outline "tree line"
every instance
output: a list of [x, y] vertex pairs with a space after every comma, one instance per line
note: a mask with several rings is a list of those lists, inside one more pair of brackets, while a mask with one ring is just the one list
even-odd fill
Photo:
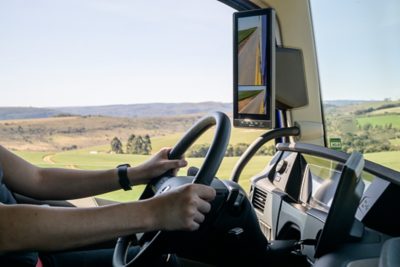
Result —
[[356, 118], [349, 116], [342, 116], [327, 116], [326, 121], [327, 131], [330, 136], [328, 137], [337, 137], [341, 138], [342, 144], [341, 150], [345, 152], [350, 153], [354, 151], [358, 151], [362, 153], [368, 153], [386, 151], [393, 151], [400, 150], [400, 146], [390, 142], [390, 140], [400, 139], [400, 129], [393, 126], [392, 122], [382, 125], [369, 123], [361, 124], [357, 122]]
[[349, 153], [353, 151], [358, 151], [362, 153], [367, 153], [398, 150], [399, 149], [396, 145], [392, 145], [389, 140], [393, 139], [400, 138], [400, 129], [393, 127], [391, 123], [383, 125], [375, 125], [375, 126], [370, 123], [367, 123], [363, 125], [358, 125], [358, 131], [354, 133], [347, 132], [341, 135], [342, 141], [342, 150]]
[[[200, 158], [205, 157], [209, 149], [210, 145], [211, 144], [199, 144], [192, 146], [187, 153], [186, 156], [190, 158]], [[234, 145], [230, 144], [229, 144], [225, 153], [226, 158], [227, 157], [234, 157], [241, 156], [246, 150], [249, 146], [249, 144], [245, 143], [239, 143]], [[257, 155], [274, 155], [275, 151], [275, 147], [272, 145], [268, 146], [264, 146], [259, 149], [256, 154]]]
[[388, 103], [390, 104], [385, 104], [377, 107], [375, 108], [371, 107], [364, 109], [357, 110], [353, 113], [356, 115], [362, 115], [370, 113], [374, 111], [380, 110], [393, 108], [400, 107], [400, 103]]
[[118, 137], [114, 137], [111, 142], [111, 151], [117, 154], [131, 154], [150, 155], [152, 150], [151, 140], [149, 135], [147, 134], [143, 137], [140, 135], [136, 136], [135, 134], [131, 134], [128, 139], [125, 147], [126, 147], [125, 151], [124, 151], [122, 142], [121, 141]]

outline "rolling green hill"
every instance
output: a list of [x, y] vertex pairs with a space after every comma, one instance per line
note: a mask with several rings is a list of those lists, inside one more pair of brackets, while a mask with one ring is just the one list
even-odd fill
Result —
[[400, 106], [400, 101], [384, 100], [386, 101], [373, 101], [354, 103], [349, 102], [348, 104], [342, 103], [336, 106], [332, 103], [326, 108], [325, 119], [328, 138], [341, 138], [342, 142], [342, 150], [349, 152], [356, 150], [364, 153], [394, 150], [400, 150], [397, 140], [400, 139], [400, 114], [398, 113]]
[[[195, 114], [180, 116], [123, 118], [100, 116], [71, 116], [40, 119], [10, 120], [0, 121], [0, 134], [1, 144], [14, 150], [18, 154], [29, 161], [43, 167], [60, 167], [84, 169], [97, 169], [112, 168], [123, 162], [129, 162], [135, 165], [146, 160], [149, 156], [140, 155], [110, 154], [110, 141], [115, 135], [125, 144], [130, 134], [141, 135], [150, 134], [154, 153], [163, 147], [172, 147], [201, 115]], [[330, 102], [326, 117], [328, 136], [343, 136], [342, 140], [358, 146], [352, 147], [346, 144], [348, 149], [363, 149], [366, 145], [365, 158], [400, 171], [400, 151], [381, 151], [400, 149], [400, 117], [398, 113], [397, 101], [353, 102], [340, 102], [340, 106]], [[241, 143], [249, 144], [265, 131], [262, 130], [232, 128], [230, 144], [235, 145]], [[249, 186], [249, 178], [263, 169], [271, 158], [267, 156], [256, 156], [245, 170], [240, 183], [248, 190]], [[133, 193], [118, 191], [100, 196], [109, 199], [128, 201], [138, 196], [143, 187], [137, 187]], [[222, 178], [228, 179], [238, 157], [226, 157], [217, 175]], [[195, 144], [210, 144], [213, 134], [213, 128], [198, 140]], [[368, 123], [374, 126], [392, 125], [392, 129], [372, 127], [366, 131], [362, 127]], [[195, 166], [200, 166], [202, 159], [198, 158], [188, 158], [189, 164]], [[75, 144], [78, 149], [67, 151], [62, 149], [69, 148]], [[382, 152], [368, 153], [377, 149]], [[389, 144], [389, 147], [381, 144]]]
[[391, 108], [384, 109], [378, 110], [376, 110], [368, 114], [372, 115], [376, 115], [389, 114], [399, 114], [400, 116], [400, 107], [395, 107]]
[[97, 116], [86, 116], [64, 117], [37, 119], [15, 120], [10, 120], [0, 121], [0, 136], [1, 144], [11, 149], [27, 151], [58, 151], [76, 146], [80, 149], [83, 148], [96, 146], [109, 145], [113, 137], [116, 136], [123, 140], [127, 140], [130, 134], [142, 135], [149, 134], [153, 137], [156, 136], [163, 136], [179, 132], [185, 132], [201, 115], [186, 116], [138, 118], [124, 118]]
[[[58, 151], [68, 149], [75, 145], [80, 149], [90, 148], [97, 146], [95, 150], [104, 151], [109, 151], [112, 138], [116, 136], [125, 144], [130, 134], [141, 135], [149, 134], [152, 140], [153, 151], [158, 151], [160, 148], [174, 145], [176, 142], [193, 124], [197, 120], [202, 116], [199, 115], [189, 115], [185, 116], [156, 117], [142, 118], [124, 118], [97, 116], [82, 116], [49, 118], [41, 119], [13, 120], [0, 121], [0, 136], [1, 144], [7, 147], [15, 150], [30, 151]], [[231, 144], [244, 143], [250, 144], [257, 137], [263, 133], [263, 130], [243, 129], [232, 129]], [[199, 139], [198, 143], [210, 143], [213, 135], [212, 129]]]
[[[44, 167], [61, 167], [83, 169], [91, 170], [94, 169], [101, 169], [114, 168], [117, 164], [128, 162], [136, 165], [147, 160], [150, 156], [134, 155], [120, 155], [105, 153], [92, 154], [90, 150], [81, 150], [77, 151], [60, 152], [53, 154], [48, 154], [41, 152], [15, 152], [32, 163]], [[240, 181], [241, 186], [248, 192], [250, 185], [250, 178], [263, 170], [270, 160], [270, 156], [255, 156], [249, 163], [243, 172]], [[394, 169], [400, 171], [400, 151], [388, 151], [390, 152], [369, 153], [365, 154], [365, 158], [375, 162]], [[143, 189], [143, 186], [136, 186], [132, 192], [120, 190], [98, 196], [98, 197], [118, 201], [130, 201], [138, 198]], [[233, 168], [239, 157], [226, 157], [223, 161], [217, 175], [220, 179], [229, 179]], [[200, 167], [203, 159], [199, 158], [187, 158], [189, 166], [195, 166]], [[185, 175], [187, 168], [183, 168], [178, 175]]]
[[[89, 170], [114, 168], [119, 164], [128, 162], [133, 165], [137, 165], [146, 160], [151, 156], [135, 155], [121, 155], [105, 153], [100, 153], [94, 154], [86, 150], [73, 151], [54, 153], [32, 152], [24, 152], [18, 151], [15, 153], [34, 164], [43, 167], [51, 167], [72, 168]], [[250, 184], [250, 177], [261, 171], [269, 161], [272, 158], [268, 156], [256, 156], [248, 165], [246, 169], [243, 171], [240, 183], [246, 190], [248, 192]], [[134, 188], [133, 192], [128, 192], [121, 190], [99, 196], [99, 197], [119, 201], [129, 201], [137, 198], [143, 189], [143, 187], [139, 186]], [[234, 165], [235, 165], [239, 157], [229, 157], [224, 159], [216, 176], [223, 179], [229, 179]], [[188, 166], [193, 166], [200, 167], [203, 161], [201, 158], [187, 158]], [[179, 175], [185, 175], [187, 168], [185, 168], [180, 171]]]
[[374, 126], [379, 125], [379, 126], [383, 126], [391, 124], [393, 128], [394, 127], [400, 129], [400, 115], [396, 114], [389, 114], [387, 115], [380, 115], [361, 117], [357, 118], [357, 123], [361, 125], [362, 126], [368, 123]]

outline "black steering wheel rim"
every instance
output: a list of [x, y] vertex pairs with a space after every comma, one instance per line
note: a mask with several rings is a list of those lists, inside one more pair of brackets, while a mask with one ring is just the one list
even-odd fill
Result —
[[216, 128], [213, 140], [202, 165], [197, 173], [193, 182], [199, 184], [210, 185], [218, 169], [225, 154], [225, 151], [229, 142], [230, 133], [231, 127], [229, 118], [223, 112], [216, 112], [202, 118], [198, 121], [190, 128], [176, 145], [172, 149], [169, 155], [169, 159], [177, 159], [181, 158], [190, 146], [206, 131], [216, 124]]
[[[229, 142], [231, 127], [230, 121], [227, 115], [221, 112], [215, 112], [205, 116], [198, 121], [191, 127], [171, 150], [169, 154], [169, 159], [177, 159], [181, 158], [190, 146], [206, 131], [213, 126], [216, 125], [214, 136], [210, 147], [206, 155], [202, 165], [194, 178], [193, 183], [208, 185], [210, 185], [224, 157], [227, 146]], [[113, 259], [113, 267], [130, 267], [134, 266], [143, 260], [145, 252], [155, 247], [157, 242], [162, 234], [162, 232], [158, 231], [153, 235], [152, 240], [145, 245], [141, 247], [140, 251], [132, 260], [127, 263], [126, 260], [126, 256], [131, 242], [129, 237], [120, 237], [116, 244]], [[154, 191], [152, 187], [159, 182], [166, 176], [171, 176], [167, 173], [159, 177], [158, 177], [148, 184], [139, 199], [145, 199], [154, 196]]]

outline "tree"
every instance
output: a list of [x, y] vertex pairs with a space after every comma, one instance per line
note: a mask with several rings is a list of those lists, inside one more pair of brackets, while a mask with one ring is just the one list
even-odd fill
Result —
[[116, 137], [114, 137], [111, 142], [111, 151], [116, 153], [117, 154], [123, 154], [122, 144], [120, 140]]
[[275, 154], [276, 150], [274, 145], [269, 145], [271, 146], [264, 146], [260, 148], [256, 154], [257, 155], [266, 155], [273, 156]]
[[147, 133], [144, 138], [141, 135], [137, 136], [133, 134], [131, 134], [128, 139], [127, 144], [126, 153], [133, 154], [150, 155], [152, 149], [150, 137]]
[[209, 149], [210, 145], [208, 144], [196, 144], [195, 146], [194, 144], [188, 152], [187, 155], [189, 157], [196, 158], [200, 158], [205, 157]]
[[144, 142], [142, 137], [139, 135], [136, 139], [135, 137], [134, 148], [134, 154], [142, 154]]
[[363, 130], [366, 131], [370, 130], [372, 127], [371, 123], [367, 123], [363, 125]]
[[225, 156], [229, 157], [233, 157], [234, 155], [234, 149], [232, 145], [230, 144], [229, 144], [225, 153]]
[[126, 147], [126, 153], [129, 154], [134, 154], [135, 148], [134, 150], [135, 146], [135, 139], [137, 137], [133, 134], [131, 134], [128, 139]]
[[143, 140], [144, 142], [143, 150], [142, 153], [146, 155], [149, 155], [151, 153], [152, 147], [150, 137], [148, 134], [146, 134]]
[[249, 144], [243, 143], [239, 143], [234, 146], [234, 155], [237, 156], [241, 156], [246, 150], [249, 146]]

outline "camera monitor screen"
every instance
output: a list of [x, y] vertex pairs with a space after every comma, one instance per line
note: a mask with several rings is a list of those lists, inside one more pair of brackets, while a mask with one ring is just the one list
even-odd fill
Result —
[[274, 127], [275, 109], [275, 101], [274, 97], [275, 91], [275, 39], [274, 32], [275, 14], [273, 9], [262, 9], [258, 10], [239, 12], [234, 13], [233, 41], [234, 45], [234, 87], [234, 126], [243, 127], [268, 128]]

